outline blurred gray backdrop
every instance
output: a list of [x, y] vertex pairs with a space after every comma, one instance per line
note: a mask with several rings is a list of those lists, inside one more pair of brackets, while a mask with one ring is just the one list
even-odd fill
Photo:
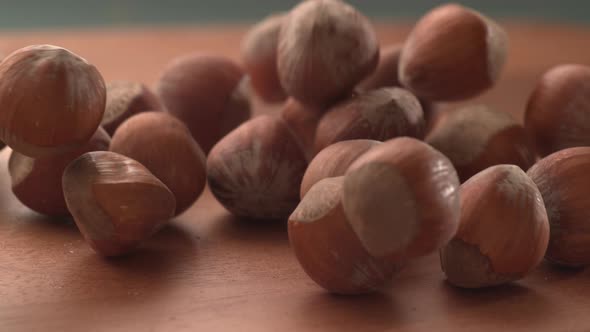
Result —
[[[25, 0], [15, 1], [0, 0], [0, 29], [24, 29], [44, 27], [69, 27], [117, 25], [157, 25], [229, 23], [249, 22], [257, 20], [272, 12], [287, 10], [300, 1], [293, 0], [118, 0], [57, 0], [37, 1]], [[528, 0], [467, 0], [458, 2], [477, 9], [495, 17], [555, 21], [571, 21], [579, 23], [590, 22], [590, 0], [562, 0], [558, 1]], [[411, 19], [419, 16], [430, 8], [445, 2], [430, 0], [350, 0], [349, 2], [371, 17], [382, 19]]]

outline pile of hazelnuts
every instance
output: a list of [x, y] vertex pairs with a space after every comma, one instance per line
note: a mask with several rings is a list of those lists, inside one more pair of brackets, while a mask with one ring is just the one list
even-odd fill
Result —
[[[40, 44], [18, 50], [0, 62], [0, 138], [12, 149], [9, 164], [13, 192], [24, 205], [49, 216], [72, 216], [87, 242], [101, 255], [114, 256], [130, 252], [162, 227], [170, 219], [188, 209], [200, 196], [207, 182], [217, 200], [234, 215], [248, 219], [288, 220], [289, 239], [298, 261], [310, 277], [328, 291], [346, 294], [366, 293], [384, 288], [401, 268], [416, 259], [439, 251], [442, 268], [451, 284], [469, 288], [494, 286], [523, 278], [545, 258], [559, 265], [576, 267], [590, 264], [590, 107], [590, 67], [578, 65], [561, 65], [544, 74], [530, 98], [524, 126], [508, 114], [480, 104], [432, 115], [436, 103], [468, 100], [491, 88], [498, 79], [507, 55], [507, 35], [497, 23], [473, 10], [453, 4], [439, 6], [420, 19], [403, 45], [381, 47], [371, 22], [351, 6], [340, 0], [307, 0], [287, 13], [274, 15], [253, 27], [243, 40], [241, 66], [224, 57], [197, 52], [177, 58], [164, 69], [153, 92], [141, 83], [115, 82], [105, 84], [98, 70], [84, 59], [63, 48]], [[253, 94], [268, 103], [282, 103], [281, 110], [250, 119]]]

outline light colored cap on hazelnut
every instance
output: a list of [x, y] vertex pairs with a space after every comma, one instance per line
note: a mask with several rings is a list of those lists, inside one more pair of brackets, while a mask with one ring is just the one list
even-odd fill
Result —
[[455, 234], [459, 219], [459, 182], [456, 172], [451, 163], [445, 156], [428, 145], [415, 139], [403, 137], [391, 140], [374, 147], [357, 159], [346, 172], [343, 188], [343, 207], [353, 229], [368, 252], [376, 257], [386, 257], [394, 261], [404, 260], [426, 255], [437, 250], [446, 244]]

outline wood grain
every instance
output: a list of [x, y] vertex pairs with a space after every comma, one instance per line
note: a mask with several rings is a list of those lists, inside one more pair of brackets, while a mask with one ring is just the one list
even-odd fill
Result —
[[[462, 331], [590, 331], [590, 270], [559, 270], [544, 263], [534, 274], [522, 281], [508, 286], [480, 291], [459, 290], [445, 283], [436, 255], [417, 261], [399, 275], [390, 290], [382, 294], [354, 298], [329, 295], [316, 286], [302, 271], [290, 250], [284, 223], [262, 223], [234, 219], [207, 192], [189, 211], [177, 218], [136, 253], [127, 257], [109, 260], [97, 257], [83, 241], [72, 222], [46, 219], [22, 206], [10, 192], [6, 166], [8, 152], [6, 148], [0, 155], [0, 331], [210, 331], [229, 330], [252, 331]], [[7, 52], [31, 43], [50, 43], [68, 47], [97, 64], [107, 80], [124, 79], [153, 83], [164, 64], [173, 56], [192, 51], [203, 51], [224, 54], [236, 58], [243, 27], [213, 27], [197, 28], [33, 32], [0, 34], [0, 50]], [[590, 30], [580, 27], [552, 26], [530, 23], [506, 23], [511, 37], [511, 58], [498, 87], [476, 100], [521, 117], [528, 95], [540, 74], [554, 64], [566, 62], [590, 63]], [[402, 41], [410, 25], [383, 25], [378, 28], [383, 43]], [[268, 111], [271, 107], [257, 103], [257, 113]]]

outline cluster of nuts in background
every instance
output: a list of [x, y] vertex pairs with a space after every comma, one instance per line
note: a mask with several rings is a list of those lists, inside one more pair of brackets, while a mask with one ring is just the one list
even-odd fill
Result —
[[[527, 107], [524, 126], [506, 113], [477, 104], [432, 116], [435, 103], [467, 100], [491, 88], [498, 79], [507, 56], [507, 35], [494, 21], [474, 11], [455, 4], [438, 6], [419, 20], [403, 45], [380, 46], [371, 22], [354, 8], [339, 0], [306, 0], [296, 6], [291, 12], [272, 16], [252, 28], [242, 43], [242, 65], [220, 56], [197, 52], [175, 59], [163, 70], [154, 92], [140, 83], [112, 82], [106, 85], [96, 67], [65, 49], [48, 45], [27, 47], [10, 54], [0, 65], [0, 139], [13, 149], [9, 162], [13, 193], [21, 202], [35, 211], [52, 216], [72, 216], [85, 239], [100, 254], [110, 256], [125, 254], [156, 232], [169, 220], [189, 208], [203, 192], [206, 182], [216, 199], [232, 214], [245, 218], [288, 221], [289, 241], [301, 266], [314, 281], [331, 292], [353, 294], [382, 289], [402, 267], [418, 257], [440, 252], [441, 265], [450, 283], [462, 287], [485, 287], [521, 279], [546, 258], [565, 267], [590, 265], [590, 177], [584, 172], [590, 165], [590, 67], [564, 64], [547, 72], [538, 83]], [[268, 103], [283, 103], [280, 111], [251, 118], [251, 91]]]

